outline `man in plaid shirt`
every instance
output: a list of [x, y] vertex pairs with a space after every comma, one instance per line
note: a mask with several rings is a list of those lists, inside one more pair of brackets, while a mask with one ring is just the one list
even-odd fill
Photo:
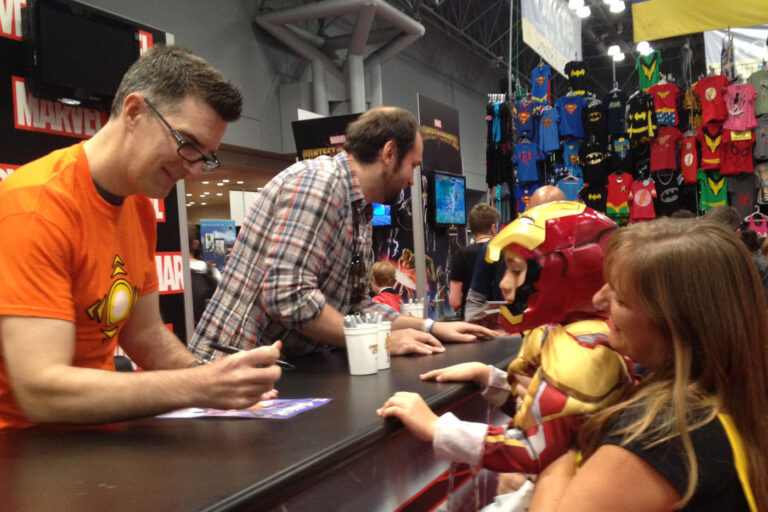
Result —
[[445, 351], [440, 341], [471, 342], [482, 336], [493, 337], [491, 330], [464, 322], [434, 322], [400, 315], [390, 307], [372, 302], [365, 293], [372, 257], [370, 220], [365, 207], [372, 202], [394, 204], [402, 189], [413, 184], [413, 169], [421, 164], [423, 143], [418, 124], [412, 114], [398, 107], [379, 107], [366, 112], [348, 127], [344, 151], [333, 157], [324, 156], [296, 163], [278, 175], [265, 186], [248, 214], [220, 283], [192, 337], [191, 350], [208, 361], [219, 353], [207, 346], [211, 342], [247, 349], [283, 340], [283, 356], [292, 357], [344, 345], [343, 316], [351, 312], [378, 312], [393, 322], [390, 346], [393, 355], [415, 352], [426, 354]]

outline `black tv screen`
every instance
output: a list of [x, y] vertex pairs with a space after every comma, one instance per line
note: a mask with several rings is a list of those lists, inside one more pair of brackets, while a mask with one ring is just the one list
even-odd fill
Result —
[[138, 28], [127, 21], [100, 10], [69, 0], [32, 0], [22, 11], [23, 39], [27, 49], [27, 80], [32, 93], [37, 97], [52, 100], [70, 99], [79, 101], [81, 105], [107, 111], [125, 72], [139, 56]]
[[391, 209], [390, 205], [388, 205], [372, 202], [373, 210], [372, 225], [373, 227], [382, 226], [391, 226], [392, 224]]
[[436, 225], [462, 225], [466, 224], [466, 186], [464, 177], [446, 174], [434, 173], [433, 183], [433, 187], [434, 220]]

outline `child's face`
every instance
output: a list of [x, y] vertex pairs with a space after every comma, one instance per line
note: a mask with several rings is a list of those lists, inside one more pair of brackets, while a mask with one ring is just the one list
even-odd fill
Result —
[[504, 249], [504, 256], [507, 269], [503, 278], [500, 284], [501, 291], [505, 299], [508, 303], [514, 302], [516, 289], [524, 283], [527, 271], [527, 264], [524, 258], [518, 253], [511, 249]]

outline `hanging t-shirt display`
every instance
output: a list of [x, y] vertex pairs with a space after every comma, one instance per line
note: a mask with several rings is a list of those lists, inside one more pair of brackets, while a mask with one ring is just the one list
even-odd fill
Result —
[[751, 84], [755, 89], [757, 96], [755, 102], [754, 109], [757, 116], [768, 114], [768, 69], [761, 69], [751, 74], [747, 80], [747, 83]]
[[516, 200], [518, 213], [523, 213], [526, 209], [532, 195], [540, 186], [536, 183], [529, 184], [523, 184], [517, 185], [514, 192], [514, 196]]
[[531, 100], [540, 103], [549, 103], [550, 99], [549, 93], [550, 93], [549, 89], [551, 73], [550, 67], [547, 65], [542, 63], [533, 69], [531, 75]]
[[604, 97], [603, 102], [606, 113], [606, 127], [609, 135], [616, 135], [621, 134], [626, 131], [625, 123], [625, 119], [627, 96], [622, 90], [612, 90]]
[[608, 183], [606, 209], [606, 214], [611, 218], [617, 222], [626, 222], [629, 217], [629, 196], [633, 180], [632, 176], [626, 173], [612, 174], [608, 176]]
[[617, 167], [620, 162], [626, 157], [630, 149], [630, 143], [629, 139], [626, 135], [622, 134], [614, 137], [611, 143], [611, 148], [614, 159], [614, 167]]
[[758, 125], [755, 131], [755, 137], [754, 158], [760, 160], [768, 160], [768, 115], [765, 115], [758, 118]]
[[749, 84], [740, 84], [738, 85], [730, 85], [726, 87], [724, 98], [728, 115], [723, 126], [727, 130], [751, 130], [757, 126], [757, 122], [754, 110], [754, 101], [758, 97], [754, 87]]
[[675, 169], [671, 169], [653, 173], [653, 178], [657, 196], [655, 203], [656, 214], [660, 216], [670, 216], [674, 211], [679, 210], [680, 188], [683, 183], [683, 178], [681, 173]]
[[632, 141], [639, 141], [647, 138], [651, 138], [655, 137], [658, 129], [658, 124], [656, 119], [652, 96], [643, 93], [632, 96], [629, 100], [629, 105], [627, 117], [628, 123], [628, 135]]
[[650, 175], [650, 170], [651, 152], [649, 144], [639, 143], [632, 146], [630, 153], [633, 169], [633, 176], [636, 180], [648, 178]]
[[759, 236], [764, 237], [768, 237], [768, 217], [761, 213], [757, 212], [751, 214], [748, 218], [748, 228], [756, 232]]
[[560, 147], [558, 127], [558, 121], [559, 117], [557, 109], [550, 106], [544, 106], [539, 117], [538, 142], [540, 150], [547, 153], [551, 153], [558, 150]]
[[523, 142], [515, 145], [512, 161], [517, 164], [517, 181], [520, 183], [534, 182], [538, 181], [537, 162], [543, 156], [534, 142]]
[[[546, 184], [550, 185], [555, 186], [558, 181], [563, 178], [570, 175], [575, 175], [571, 169], [560, 163], [553, 163], [552, 166], [551, 171], [547, 173], [546, 178]], [[548, 160], [544, 162], [550, 162]]]
[[576, 140], [567, 140], [563, 142], [563, 160], [565, 165], [571, 172], [575, 176], [581, 177], [583, 174], [579, 162], [579, 157], [580, 141]]
[[606, 119], [602, 102], [598, 100], [591, 100], [583, 109], [582, 121], [584, 126], [585, 140], [593, 139], [604, 147], [607, 145]]
[[656, 50], [647, 55], [639, 55], [636, 64], [636, 70], [638, 71], [639, 81], [639, 87], [642, 92], [646, 92], [650, 87], [658, 83], [661, 64], [661, 58], [659, 50]]
[[689, 87], [685, 92], [683, 100], [683, 110], [688, 116], [688, 121], [687, 125], [692, 129], [697, 130], [701, 124], [702, 120], [702, 108], [701, 103], [698, 97], [694, 92], [693, 87]]
[[727, 177], [721, 176], [718, 170], [710, 170], [700, 169], [697, 176], [699, 182], [700, 194], [699, 209], [702, 211], [708, 210], [716, 206], [727, 206]]
[[574, 94], [578, 95], [582, 95], [586, 94], [586, 77], [587, 71], [583, 62], [579, 61], [571, 61], [565, 64], [564, 71], [569, 80], [569, 86]]
[[604, 186], [586, 185], [579, 191], [579, 199], [588, 207], [594, 210], [602, 212], [606, 212], [607, 194], [607, 190]]
[[752, 155], [754, 140], [753, 134], [751, 130], [737, 131], [724, 130], [722, 138], [721, 159], [721, 165], [720, 172], [724, 175], [732, 175], [741, 173], [754, 172]]
[[654, 200], [657, 196], [656, 190], [653, 180], [649, 178], [641, 181], [634, 181], [630, 189], [629, 201], [630, 215], [629, 223], [654, 219], [656, 216], [654, 205]]
[[507, 102], [489, 102], [486, 107], [487, 137], [487, 143], [503, 143], [510, 140], [510, 135], [509, 131], [510, 125], [509, 121], [510, 117], [510, 110]]
[[584, 138], [584, 131], [582, 119], [582, 111], [588, 102], [583, 96], [575, 95], [559, 97], [556, 101], [556, 106], [558, 111], [559, 121], [559, 132], [562, 137], [569, 135], [578, 138]]
[[518, 137], [525, 137], [533, 139], [535, 133], [534, 108], [538, 105], [535, 103], [527, 100], [523, 100], [516, 103], [514, 115]]
[[695, 93], [699, 99], [702, 105], [702, 124], [715, 120], [722, 121], [727, 117], [727, 111], [725, 106], [724, 95], [725, 90], [729, 83], [725, 76], [721, 75], [715, 75], [700, 79], [693, 87]]
[[682, 138], [681, 132], [676, 128], [669, 126], [663, 126], [659, 128], [657, 137], [651, 141], [651, 156], [650, 171], [657, 171], [667, 169], [675, 169], [678, 167], [677, 162], [677, 153], [678, 145]]
[[768, 204], [768, 162], [761, 162], [763, 163], [756, 164], [754, 174], [757, 176], [759, 185], [759, 192], [757, 198], [758, 204]]
[[563, 192], [567, 201], [574, 201], [578, 200], [579, 192], [584, 185], [584, 181], [582, 178], [573, 176], [568, 176], [558, 181], [556, 186]]
[[698, 213], [699, 193], [699, 188], [698, 183], [689, 184], [685, 183], [680, 187], [679, 194], [678, 209], [685, 209], [694, 213]]
[[604, 148], [605, 146], [597, 142], [587, 142], [581, 144], [579, 151], [579, 155], [583, 173], [584, 181], [592, 185], [605, 185], [608, 172], [609, 172], [607, 167], [609, 163], [608, 156]]
[[676, 126], [678, 122], [677, 104], [680, 96], [680, 89], [673, 83], [657, 83], [648, 89], [648, 93], [653, 97], [655, 113], [659, 125]]
[[721, 164], [722, 125], [716, 122], [712, 122], [701, 125], [699, 129], [697, 135], [701, 148], [701, 161], [700, 166], [704, 169], [719, 169]]
[[486, 158], [486, 182], [489, 188], [493, 187], [508, 180], [513, 179], [510, 160], [511, 152], [511, 146], [510, 139], [511, 135], [510, 108], [506, 102], [488, 102], [486, 109], [487, 135]]
[[695, 135], [685, 136], [682, 140], [680, 164], [683, 177], [685, 183], [697, 183], [696, 176], [699, 164], [698, 159]]
[[760, 186], [760, 181], [754, 173], [750, 172], [728, 177], [728, 196], [729, 204], [737, 209], [742, 217], [746, 217], [754, 211], [755, 204]]

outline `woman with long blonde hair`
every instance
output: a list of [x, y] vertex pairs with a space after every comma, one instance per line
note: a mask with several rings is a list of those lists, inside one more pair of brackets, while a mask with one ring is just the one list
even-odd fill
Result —
[[649, 369], [648, 375], [622, 401], [587, 418], [580, 431], [581, 462], [575, 449], [554, 462], [540, 477], [530, 510], [668, 511], [673, 510], [768, 511], [768, 323], [765, 298], [757, 271], [747, 250], [736, 234], [715, 222], [690, 219], [661, 219], [619, 229], [608, 243], [604, 265], [606, 284], [595, 296], [594, 303], [608, 311], [611, 321], [610, 346]]

